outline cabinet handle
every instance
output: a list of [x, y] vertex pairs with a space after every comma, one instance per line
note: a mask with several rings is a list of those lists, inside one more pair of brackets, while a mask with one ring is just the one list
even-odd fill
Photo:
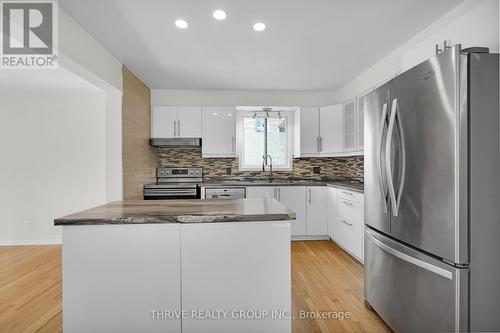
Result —
[[340, 219], [341, 222], [347, 225], [352, 226], [352, 223], [350, 223], [343, 219]]
[[278, 201], [281, 201], [281, 191], [280, 190], [282, 189], [278, 188], [277, 187], [278, 195]]
[[172, 121], [174, 122], [174, 137], [178, 135], [175, 133], [177, 133], [176, 128], [176, 120]]
[[319, 140], [319, 151], [322, 152], [322, 138], [320, 135]]
[[177, 123], [178, 125], [178, 136], [180, 136], [180, 121], [179, 119]]
[[343, 200], [342, 203], [347, 204], [345, 205], [353, 206], [353, 203], [348, 202]]
[[317, 140], [317, 148], [316, 146], [317, 152], [320, 152], [320, 146], [319, 142], [320, 138], [318, 135]]
[[342, 193], [348, 195], [352, 196], [353, 194], [354, 193], [343, 191], [342, 192]]
[[311, 189], [308, 189], [308, 197], [309, 195], [308, 202], [311, 203], [312, 203], [312, 194]]

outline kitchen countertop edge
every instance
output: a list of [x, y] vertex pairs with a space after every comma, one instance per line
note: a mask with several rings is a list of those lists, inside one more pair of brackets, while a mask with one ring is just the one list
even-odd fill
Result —
[[242, 199], [222, 201], [218, 200], [196, 200], [148, 201], [138, 200], [113, 202], [59, 218], [54, 220], [54, 225], [58, 226], [81, 225], [116, 225], [176, 223], [182, 224], [199, 223], [257, 222], [287, 221], [296, 219], [296, 214], [288, 209], [279, 202], [273, 199]]
[[301, 181], [303, 180], [296, 181], [282, 182], [278, 181], [270, 182], [260, 181], [256, 182], [248, 181], [239, 181], [214, 181], [204, 182], [200, 185], [203, 187], [215, 187], [219, 188], [226, 187], [247, 187], [270, 186], [325, 186], [332, 187], [349, 190], [363, 194], [364, 194], [364, 188], [363, 184], [351, 184], [341, 181]]
[[111, 219], [107, 218], [81, 218], [71, 219], [59, 218], [54, 220], [54, 225], [58, 226], [73, 225], [115, 225], [150, 224], [166, 224], [170, 223], [177, 224], [210, 223], [246, 222], [265, 222], [295, 220], [296, 218], [294, 213], [288, 214], [272, 214], [262, 215], [258, 214], [254, 215], [249, 214], [241, 215], [219, 214], [221, 215], [188, 215], [166, 216], [130, 217], [132, 218], [115, 218]]

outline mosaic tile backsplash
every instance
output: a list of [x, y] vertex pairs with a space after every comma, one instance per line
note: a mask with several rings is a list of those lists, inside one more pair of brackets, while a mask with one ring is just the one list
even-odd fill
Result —
[[[205, 178], [222, 179], [240, 179], [245, 178], [264, 179], [268, 177], [269, 172], [253, 171], [238, 171], [238, 158], [202, 158], [201, 148], [155, 148], [159, 163], [159, 167], [199, 167], [203, 168], [203, 174]], [[298, 179], [319, 180], [337, 178], [354, 178], [362, 180], [363, 176], [363, 156], [348, 157], [300, 158], [293, 159], [293, 171], [273, 171], [274, 178], [289, 178]], [[320, 173], [316, 174], [312, 171], [315, 167], [320, 169]], [[229, 167], [231, 172], [228, 175]]]

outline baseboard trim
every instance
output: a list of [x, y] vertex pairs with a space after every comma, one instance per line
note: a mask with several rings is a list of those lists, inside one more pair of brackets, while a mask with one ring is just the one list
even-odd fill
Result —
[[318, 240], [328, 240], [331, 238], [328, 236], [292, 236], [291, 239], [293, 241], [301, 241]]
[[0, 241], [0, 246], [25, 246], [44, 245], [61, 245], [62, 243], [62, 239], [43, 239], [41, 240], [6, 240]]

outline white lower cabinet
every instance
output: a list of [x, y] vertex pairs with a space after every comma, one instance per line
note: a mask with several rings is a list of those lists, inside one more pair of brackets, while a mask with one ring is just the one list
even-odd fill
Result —
[[[271, 312], [286, 315], [291, 313], [290, 221], [277, 221], [210, 223], [156, 223], [151, 224], [63, 226], [63, 321], [64, 332], [117, 332], [121, 333], [150, 332], [188, 333], [205, 332], [291, 332], [291, 319], [286, 317], [279, 320], [270, 316]], [[252, 316], [260, 311], [269, 311], [269, 315], [261, 320], [255, 320]], [[220, 314], [219, 318], [209, 317], [211, 313]], [[228, 311], [225, 318], [222, 311]]]
[[333, 187], [328, 187], [327, 210], [328, 232], [328, 236], [332, 239], [334, 239], [336, 223], [338, 219], [338, 189]]
[[181, 332], [181, 319], [159, 320], [152, 320], [151, 312], [155, 310], [177, 310], [181, 308], [181, 231], [181, 224], [175, 223], [163, 224], [101, 225], [63, 226], [63, 253], [62, 257], [63, 283], [63, 332]]
[[278, 200], [290, 209], [296, 213], [296, 220], [292, 221], [291, 226], [291, 236], [299, 236], [306, 235], [306, 191], [306, 187], [302, 186], [283, 186], [277, 188], [278, 194]]
[[277, 199], [276, 192], [276, 187], [272, 186], [254, 186], [250, 187], [246, 187], [246, 197], [249, 198], [273, 198]]
[[[288, 221], [265, 222], [209, 223], [182, 224], [181, 240], [182, 266], [182, 309], [188, 313], [188, 318], [182, 320], [182, 333], [206, 332], [291, 332], [291, 320], [278, 320], [269, 315], [261, 320], [250, 319], [251, 311], [291, 311], [290, 225]], [[227, 318], [213, 319], [197, 319], [191, 314], [217, 310], [228, 311]], [[170, 322], [167, 320], [159, 320], [158, 322]], [[167, 328], [164, 332], [170, 332]]]
[[357, 192], [333, 187], [319, 186], [252, 186], [246, 188], [247, 198], [273, 198], [280, 201], [292, 211], [296, 213], [296, 220], [291, 222], [291, 235], [294, 240], [309, 239], [325, 239], [327, 236], [362, 263], [364, 259], [363, 254], [364, 250], [363, 246], [364, 214], [364, 194]]
[[325, 236], [328, 234], [327, 227], [327, 194], [328, 188], [324, 186], [319, 187], [307, 187], [307, 225], [306, 236]]
[[296, 220], [292, 221], [291, 226], [291, 234], [294, 239], [322, 238], [326, 238], [328, 234], [327, 219], [326, 213], [327, 205], [327, 192], [328, 188], [323, 186], [314, 187], [296, 186], [279, 186], [275, 187], [263, 186], [251, 186], [246, 188], [247, 198], [273, 198], [281, 202], [296, 214]]
[[344, 190], [338, 190], [338, 215], [336, 221], [333, 222], [333, 240], [348, 252], [362, 262], [364, 259], [363, 250], [364, 208], [364, 196], [361, 194]]

